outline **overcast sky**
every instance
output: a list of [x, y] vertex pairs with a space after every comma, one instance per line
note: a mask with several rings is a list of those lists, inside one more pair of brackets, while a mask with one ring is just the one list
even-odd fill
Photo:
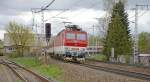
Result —
[[[89, 32], [93, 31], [90, 29], [93, 25], [98, 23], [96, 19], [94, 18], [99, 18], [105, 16], [105, 12], [104, 10], [105, 8], [103, 0], [55, 0], [55, 2], [48, 8], [51, 9], [68, 9], [70, 10], [58, 16], [59, 17], [63, 17], [66, 19], [54, 18], [50, 18], [58, 14], [63, 11], [50, 11], [45, 13], [45, 19], [49, 19], [48, 20], [47, 22], [51, 22], [52, 24], [52, 33], [55, 34], [59, 32], [59, 31], [65, 27], [62, 26], [64, 26], [62, 22], [65, 21], [70, 21], [81, 26], [83, 29], [88, 31]], [[1, 9], [0, 16], [0, 39], [2, 39], [5, 32], [5, 28], [6, 24], [11, 21], [15, 21], [27, 25], [31, 26], [32, 24], [32, 17], [31, 8], [39, 8], [43, 6], [48, 4], [52, 0], [0, 0], [0, 11]], [[141, 10], [143, 11], [139, 11], [139, 21], [138, 26], [139, 24], [139, 32], [146, 31], [150, 32], [150, 12], [146, 10]], [[129, 15], [129, 19], [130, 21], [134, 21], [134, 11], [128, 10], [135, 7], [135, 4], [150, 4], [150, 1], [148, 0], [128, 0], [128, 1], [126, 4], [127, 11]], [[40, 27], [40, 14], [35, 14], [35, 21]], [[132, 30], [134, 28], [134, 24], [131, 23], [130, 26]], [[34, 30], [35, 32], [35, 29]]]

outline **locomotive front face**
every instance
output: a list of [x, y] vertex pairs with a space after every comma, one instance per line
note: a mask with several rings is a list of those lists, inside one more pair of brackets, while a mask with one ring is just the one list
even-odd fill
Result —
[[85, 56], [85, 49], [87, 48], [83, 47], [79, 47], [67, 46], [65, 49], [66, 55], [65, 53], [65, 57], [68, 57], [74, 60], [79, 61], [84, 60]]
[[64, 41], [65, 45], [64, 43], [65, 49], [65, 57], [69, 57], [74, 59], [75, 60], [83, 60], [81, 59], [85, 58], [85, 51], [87, 50], [85, 50], [87, 46], [87, 36], [86, 32], [79, 32], [75, 31], [77, 32], [66, 32], [65, 43]]
[[85, 57], [85, 49], [87, 48], [83, 47], [76, 47], [70, 46], [69, 48], [69, 46], [65, 48], [65, 50], [66, 54], [72, 56], [72, 57], [76, 57], [80, 58]]
[[87, 39], [87, 34], [86, 32], [76, 28], [68, 28], [64, 30], [63, 29], [60, 33], [59, 32], [57, 36], [53, 37], [54, 38], [50, 40], [50, 45], [49, 43], [50, 49], [47, 51], [53, 55], [51, 56], [62, 58], [65, 60], [70, 60], [68, 61], [72, 60], [70, 61], [75, 60], [80, 61], [85, 60], [85, 54], [88, 42]]

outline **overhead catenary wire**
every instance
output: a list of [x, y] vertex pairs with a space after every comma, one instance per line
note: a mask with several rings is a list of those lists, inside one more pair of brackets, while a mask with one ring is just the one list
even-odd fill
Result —
[[55, 0], [52, 0], [48, 5], [44, 6], [42, 6], [40, 10], [35, 12], [36, 13], [37, 13], [41, 12], [45, 10], [55, 2]]
[[[83, 0], [79, 0], [75, 3], [71, 5], [73, 6], [69, 7], [69, 9], [59, 13], [59, 14], [56, 15], [50, 18], [54, 18], [64, 13], [69, 12], [67, 11], [73, 12], [73, 8], [71, 11], [71, 7], [72, 8], [76, 5], [82, 1], [85, 1]], [[95, 2], [97, 3], [95, 5], [94, 3], [88, 8], [92, 8], [96, 6], [98, 6], [96, 5], [100, 3]], [[77, 16], [75, 15], [72, 17], [75, 18]], [[82, 12], [79, 13], [80, 15]], [[78, 16], [78, 12], [77, 14]], [[92, 2], [93, 2], [93, 1], [92, 0]], [[99, 1], [98, 0], [98, 2], [99, 2]]]
[[[139, 13], [138, 11], [138, 18], [142, 17], [143, 16], [147, 13], [148, 13], [149, 9], [148, 7], [147, 10], [143, 11], [142, 9], [143, 12]], [[130, 19], [135, 18], [135, 14], [134, 16], [128, 18]], [[129, 20], [132, 21], [136, 21], [134, 20]]]
[[[85, 1], [83, 0], [79, 0], [73, 4], [72, 5], [72, 6], [68, 8], [70, 9], [65, 12], [69, 12], [68, 11], [72, 12], [74, 10], [72, 8], [82, 1]], [[71, 11], [71, 9], [72, 9], [72, 10]]]
[[[87, 9], [90, 9], [96, 7], [99, 3], [99, 1], [95, 2], [97, 3], [90, 3], [93, 5], [89, 5], [91, 6]], [[83, 11], [81, 11], [71, 17], [71, 19], [76, 18], [74, 17], [80, 16], [78, 15], [83, 13]], [[94, 0], [92, 0], [92, 1], [93, 1]]]
[[[52, 17], [49, 18], [54, 18], [60, 15], [69, 11], [73, 12], [71, 11], [74, 11], [70, 9], [72, 8], [76, 5], [82, 1], [84, 0], [79, 0], [73, 4], [71, 5], [73, 6], [69, 7], [70, 8], [66, 10], [61, 12], [56, 15]], [[46, 19], [45, 21], [47, 21]]]
[[53, 16], [48, 19], [44, 20], [45, 22], [51, 19], [52, 18], [56, 18], [63, 13], [67, 11], [68, 10], [65, 10], [59, 13], [54, 16]]

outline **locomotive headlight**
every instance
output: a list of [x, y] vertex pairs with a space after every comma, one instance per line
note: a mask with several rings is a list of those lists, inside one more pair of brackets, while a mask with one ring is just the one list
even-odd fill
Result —
[[68, 51], [69, 50], [66, 46], [65, 50]]
[[85, 51], [84, 47], [83, 49], [82, 47], [81, 51]]
[[83, 50], [84, 51], [85, 51], [84, 47]]

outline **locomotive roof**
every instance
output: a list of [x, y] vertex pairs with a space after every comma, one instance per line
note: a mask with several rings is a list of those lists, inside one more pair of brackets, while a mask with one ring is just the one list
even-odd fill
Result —
[[75, 31], [82, 32], [86, 32], [84, 31], [80, 28], [79, 27], [78, 25], [68, 25], [64, 27], [66, 27], [66, 28], [60, 31], [57, 35], [58, 35], [63, 32], [66, 31]]
[[70, 31], [71, 32], [75, 31], [82, 32], [86, 32], [82, 30], [78, 31], [80, 30], [70, 30], [64, 29], [60, 31], [57, 35], [58, 35], [63, 32], [66, 31]]

